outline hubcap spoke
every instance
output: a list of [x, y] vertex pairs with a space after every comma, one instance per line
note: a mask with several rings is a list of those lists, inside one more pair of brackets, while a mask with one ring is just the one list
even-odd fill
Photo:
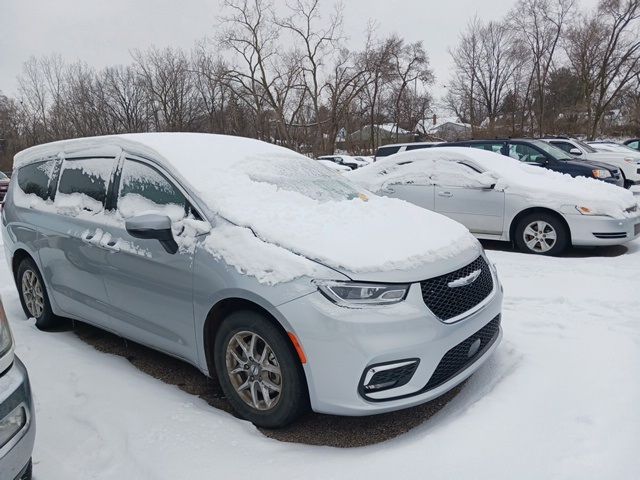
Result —
[[233, 335], [226, 347], [226, 363], [227, 373], [233, 387], [239, 397], [249, 406], [262, 411], [272, 409], [278, 404], [282, 390], [282, 373], [277, 359], [272, 349], [264, 339], [254, 332], [242, 331]]

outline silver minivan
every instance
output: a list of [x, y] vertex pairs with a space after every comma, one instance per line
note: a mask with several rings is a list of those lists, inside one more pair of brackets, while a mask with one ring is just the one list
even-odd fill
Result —
[[399, 200], [374, 196], [310, 159], [284, 148], [251, 139], [206, 134], [154, 133], [76, 139], [34, 147], [18, 154], [2, 218], [4, 244], [26, 316], [35, 318], [37, 326], [46, 330], [63, 316], [89, 323], [194, 364], [205, 374], [218, 379], [230, 403], [240, 416], [266, 428], [284, 426], [306, 410], [339, 415], [369, 415], [413, 406], [438, 397], [470, 376], [490, 355], [501, 339], [502, 290], [495, 269], [474, 237], [459, 223]]

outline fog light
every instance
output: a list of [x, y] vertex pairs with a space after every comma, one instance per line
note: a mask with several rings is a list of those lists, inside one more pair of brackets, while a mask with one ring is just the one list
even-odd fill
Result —
[[411, 359], [409, 360], [399, 361], [376, 365], [368, 367], [364, 372], [361, 387], [364, 394], [382, 391], [402, 386], [408, 383], [417, 369], [419, 359]]
[[20, 406], [7, 416], [0, 420], [0, 448], [7, 444], [26, 424], [27, 418], [25, 407]]

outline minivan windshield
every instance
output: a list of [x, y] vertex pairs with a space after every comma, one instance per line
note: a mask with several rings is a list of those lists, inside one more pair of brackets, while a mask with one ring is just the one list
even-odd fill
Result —
[[543, 151], [554, 159], [562, 161], [569, 160], [574, 160], [575, 158], [571, 156], [561, 149], [544, 141], [538, 140], [529, 140], [530, 143], [538, 148]]
[[285, 158], [273, 158], [268, 161], [251, 161], [243, 165], [243, 169], [253, 181], [269, 183], [281, 189], [296, 192], [318, 201], [335, 201], [350, 200], [359, 197], [359, 190], [346, 179], [342, 179], [338, 173], [333, 173], [311, 159], [302, 159], [287, 157]]

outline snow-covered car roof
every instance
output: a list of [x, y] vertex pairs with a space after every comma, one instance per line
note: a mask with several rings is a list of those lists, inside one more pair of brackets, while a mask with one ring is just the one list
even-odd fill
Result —
[[[537, 166], [533, 166], [500, 154], [478, 149], [463, 147], [435, 147], [428, 149], [416, 150], [399, 153], [380, 160], [374, 164], [345, 174], [346, 177], [374, 192], [380, 191], [387, 185], [413, 183], [440, 184], [466, 186], [486, 186], [493, 183], [495, 189], [527, 196], [534, 205], [558, 209], [565, 205], [584, 205], [601, 214], [617, 217], [625, 216], [637, 203], [632, 193], [620, 187], [587, 177], [574, 177]], [[470, 169], [459, 168], [458, 163], [471, 165], [482, 173], [477, 173]]]
[[[233, 224], [255, 234], [257, 243], [272, 244], [336, 269], [355, 273], [412, 270], [437, 260], [454, 258], [465, 252], [467, 257], [478, 250], [478, 244], [465, 227], [445, 217], [400, 200], [372, 195], [314, 160], [285, 148], [252, 139], [222, 135], [183, 133], [148, 133], [89, 138], [59, 142], [31, 148], [15, 156], [15, 166], [47, 156], [76, 151], [112, 149], [116, 155], [118, 147], [135, 154], [149, 156], [178, 175], [210, 210]], [[250, 271], [251, 265], [242, 265], [234, 264], [239, 270]], [[216, 245], [217, 250], [224, 250], [226, 245]]]

